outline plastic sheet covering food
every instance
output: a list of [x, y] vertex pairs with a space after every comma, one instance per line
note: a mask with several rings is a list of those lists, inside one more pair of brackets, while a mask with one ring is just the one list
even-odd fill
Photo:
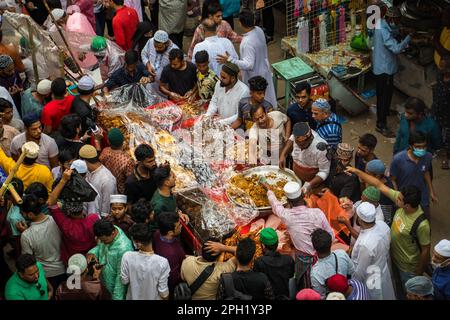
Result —
[[183, 113], [182, 109], [177, 105], [171, 101], [164, 101], [151, 106], [145, 109], [149, 116], [151, 120], [152, 124], [160, 128], [168, 131], [172, 131], [173, 126], [175, 125], [182, 119]]
[[150, 86], [145, 86], [136, 82], [135, 84], [125, 85], [111, 91], [108, 100], [110, 104], [114, 104], [116, 108], [134, 108], [143, 109], [152, 105], [166, 101], [162, 97], [151, 91]]
[[[36, 51], [36, 55], [39, 60], [39, 66], [41, 70], [45, 70], [45, 75], [38, 74], [40, 78], [49, 77], [55, 78], [63, 76], [61, 69], [59, 49], [52, 40], [48, 32], [42, 29], [30, 16], [22, 14], [5, 11], [3, 15], [4, 20], [2, 28], [4, 38], [8, 37], [18, 48], [19, 46], [19, 40], [23, 37], [29, 41], [29, 24], [33, 34], [33, 43]], [[8, 32], [14, 32], [9, 37]]]
[[211, 238], [217, 239], [219, 241], [231, 235], [235, 231], [236, 225], [235, 223], [229, 215], [229, 209], [226, 205], [212, 201], [201, 189], [197, 188], [181, 192], [177, 194], [177, 204], [181, 211], [189, 215], [190, 219], [190, 224], [197, 235], [203, 242]]

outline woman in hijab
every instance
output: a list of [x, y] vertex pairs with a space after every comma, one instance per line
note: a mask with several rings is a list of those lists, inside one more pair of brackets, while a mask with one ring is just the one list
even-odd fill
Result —
[[135, 48], [138, 52], [140, 57], [142, 51], [149, 39], [153, 37], [154, 29], [155, 31], [153, 24], [148, 21], [144, 21], [139, 23], [136, 31], [133, 37], [133, 48]]

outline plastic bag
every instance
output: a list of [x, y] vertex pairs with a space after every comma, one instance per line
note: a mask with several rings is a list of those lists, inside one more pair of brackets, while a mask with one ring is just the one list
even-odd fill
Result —
[[73, 202], [89, 202], [94, 201], [97, 196], [97, 193], [85, 179], [81, 175], [76, 172], [74, 172], [71, 177], [71, 179], [67, 182], [62, 191], [59, 198], [62, 200]]
[[162, 97], [151, 91], [150, 86], [145, 86], [138, 83], [133, 84], [125, 85], [111, 91], [110, 96], [108, 100], [116, 104], [116, 107], [136, 109], [143, 109], [161, 102], [165, 101]]

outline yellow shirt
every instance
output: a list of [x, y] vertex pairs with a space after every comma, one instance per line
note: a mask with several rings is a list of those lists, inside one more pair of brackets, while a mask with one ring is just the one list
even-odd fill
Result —
[[[43, 165], [36, 163], [30, 166], [23, 164], [20, 165], [17, 171], [15, 177], [22, 180], [25, 190], [32, 182], [39, 182], [43, 184], [47, 189], [49, 193], [52, 191], [53, 178], [51, 172], [49, 168]], [[7, 175], [10, 171], [15, 165], [15, 161], [11, 158], [7, 156], [0, 147], [0, 165], [4, 170]]]
[[[448, 50], [450, 50], [450, 29], [446, 27], [445, 26], [441, 33], [440, 38], [440, 42], [443, 47]], [[439, 67], [441, 57], [436, 50], [434, 54], [434, 59], [437, 66]]]

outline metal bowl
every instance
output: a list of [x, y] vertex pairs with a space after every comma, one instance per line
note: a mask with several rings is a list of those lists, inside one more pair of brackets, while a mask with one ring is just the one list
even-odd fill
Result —
[[[244, 171], [239, 174], [245, 177], [249, 177], [255, 174], [259, 176], [263, 176], [266, 177], [270, 174], [276, 174], [277, 178], [273, 179], [271, 178], [267, 178], [267, 184], [273, 184], [277, 182], [283, 178], [289, 182], [296, 182], [302, 185], [301, 181], [295, 174], [292, 170], [288, 169], [282, 170], [277, 166], [272, 166], [268, 165], [266, 166], [261, 166], [249, 169]], [[230, 195], [227, 188], [226, 194], [229, 200], [236, 205], [241, 207], [245, 207], [240, 203], [234, 200], [233, 196]], [[265, 207], [255, 207], [260, 213], [260, 217], [262, 212], [266, 212], [271, 211], [270, 205]], [[283, 199], [280, 201], [284, 204], [287, 204], [287, 199]]]

